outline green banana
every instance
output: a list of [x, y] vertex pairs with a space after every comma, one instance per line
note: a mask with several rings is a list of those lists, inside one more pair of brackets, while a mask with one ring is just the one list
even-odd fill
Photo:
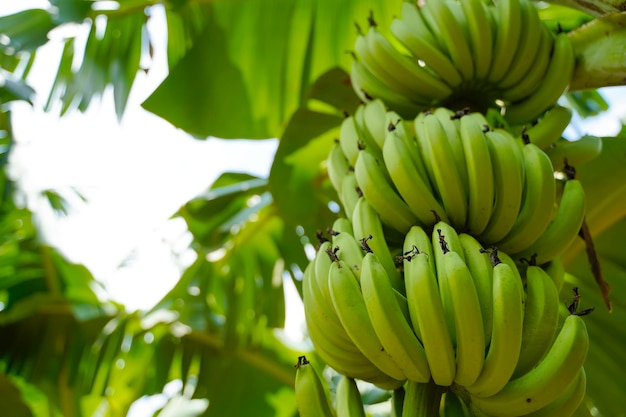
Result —
[[330, 400], [328, 390], [320, 377], [304, 355], [298, 359], [295, 381], [296, 404], [301, 417], [322, 417], [335, 416]]
[[369, 249], [374, 252], [385, 269], [389, 280], [393, 288], [401, 293], [404, 293], [404, 286], [392, 255], [386, 242], [382, 224], [379, 215], [367, 201], [364, 197], [361, 197], [356, 204], [352, 218], [353, 228], [355, 238], [362, 242], [361, 246]]
[[440, 295], [453, 346], [456, 346], [456, 336], [454, 312], [454, 306], [444, 264], [444, 254], [450, 251], [458, 253], [463, 258], [464, 256], [462, 247], [456, 230], [446, 222], [440, 221], [434, 226], [431, 240], [434, 256], [435, 269], [438, 280]]
[[494, 15], [496, 26], [492, 63], [488, 77], [489, 82], [496, 84], [505, 76], [511, 65], [515, 60], [515, 54], [519, 40], [522, 36], [522, 17], [520, 0], [500, 0], [496, 2], [495, 8], [490, 9]]
[[338, 196], [341, 196], [343, 179], [350, 169], [350, 166], [339, 144], [340, 143], [335, 143], [332, 147], [327, 160], [327, 171], [329, 179]]
[[485, 79], [487, 76], [491, 67], [492, 59], [493, 47], [492, 43], [493, 37], [487, 9], [483, 5], [482, 1], [478, 0], [467, 0], [459, 2], [463, 10], [469, 31], [469, 41], [473, 58], [475, 79]]
[[544, 232], [551, 220], [551, 215], [555, 200], [556, 188], [552, 164], [546, 154], [534, 144], [531, 143], [524, 145], [522, 152], [524, 162], [525, 180], [524, 200], [518, 216], [509, 233], [496, 244], [499, 249], [511, 255], [521, 252], [531, 245]]
[[347, 218], [351, 220], [352, 214], [354, 210], [356, 203], [360, 196], [360, 190], [358, 182], [354, 171], [348, 171], [344, 176], [341, 185], [341, 192], [339, 195], [339, 199], [341, 203], [343, 209]]
[[540, 264], [547, 263], [564, 252], [572, 243], [578, 235], [584, 219], [586, 207], [585, 198], [585, 193], [582, 184], [576, 179], [566, 180], [564, 187], [562, 197], [557, 210], [556, 216], [537, 240], [523, 251], [517, 254], [516, 257], [529, 259], [536, 255], [535, 263]]
[[374, 253], [367, 253], [363, 260], [361, 278], [361, 288], [366, 307], [373, 327], [385, 350], [403, 372], [409, 380], [426, 383], [430, 380], [430, 370], [423, 347], [413, 331], [410, 323], [406, 321], [397, 300], [384, 268]]
[[559, 299], [558, 292], [549, 275], [540, 266], [528, 266], [526, 273], [526, 298], [520, 355], [514, 373], [514, 377], [522, 376], [531, 370], [544, 356], [553, 342], [557, 329], [559, 314]]
[[321, 243], [312, 262], [313, 273], [316, 280], [316, 284], [319, 289], [322, 296], [327, 303], [332, 303], [328, 286], [328, 274], [332, 261], [330, 257], [337, 254], [332, 253], [332, 244], [330, 241], [326, 241]]
[[352, 234], [351, 232], [342, 232], [332, 236], [333, 255], [337, 257], [336, 258], [345, 262], [353, 272], [357, 278], [360, 278], [361, 266], [364, 254], [361, 245]]
[[393, 183], [401, 196], [418, 220], [418, 223], [426, 227], [433, 225], [438, 217], [442, 219], [448, 220], [445, 211], [432, 192], [428, 178], [420, 175], [412, 157], [411, 152], [405, 142], [393, 131], [388, 133], [383, 149], [383, 158], [388, 171]]
[[333, 224], [329, 231], [330, 235], [335, 235], [339, 233], [345, 232], [352, 235], [353, 229], [352, 221], [345, 217], [338, 217], [333, 223]]
[[361, 136], [357, 127], [355, 119], [352, 115], [344, 119], [340, 127], [339, 144], [345, 158], [347, 159], [349, 166], [354, 166], [360, 149]]
[[359, 187], [365, 197], [372, 206], [379, 214], [383, 223], [387, 224], [402, 233], [405, 233], [412, 225], [416, 223], [417, 219], [406, 204], [387, 181], [383, 172], [385, 168], [379, 165], [378, 161], [372, 155], [365, 151], [360, 152], [355, 165], [355, 173]]
[[586, 386], [587, 381], [585, 369], [581, 368], [578, 376], [558, 398], [544, 407], [534, 412], [525, 415], [524, 417], [571, 417], [585, 398]]
[[472, 397], [472, 405], [485, 413], [502, 417], [514, 417], [526, 415], [542, 408], [559, 397], [579, 374], [588, 352], [589, 340], [585, 324], [581, 316], [572, 313], [565, 320], [564, 324], [547, 354], [534, 368], [522, 376], [512, 380], [497, 394], [486, 398]]
[[521, 124], [532, 120], [552, 106], [556, 103], [559, 97], [566, 91], [571, 79], [574, 67], [575, 59], [573, 46], [570, 39], [566, 33], [561, 33], [556, 36], [550, 63], [545, 73], [542, 81], [534, 93], [528, 97], [507, 107], [505, 117], [511, 124]]
[[[382, 100], [374, 100], [367, 103], [363, 106], [362, 116], [364, 123], [362, 130], [366, 131], [368, 136], [372, 138], [377, 145], [378, 149], [382, 149], [385, 138], [385, 134], [388, 126], [386, 113], [388, 113]], [[359, 120], [357, 117], [357, 123]]]
[[481, 309], [481, 314], [483, 321], [483, 328], [486, 342], [491, 340], [493, 313], [493, 269], [488, 252], [484, 251], [482, 246], [473, 236], [463, 233], [458, 235], [463, 251], [465, 261], [474, 281]]
[[596, 158], [602, 151], [602, 138], [590, 135], [586, 135], [574, 141], [569, 141], [565, 139], [561, 139], [554, 142], [553, 146], [544, 150], [552, 162], [555, 168], [560, 168], [564, 166], [565, 159], [570, 166], [579, 166]]
[[403, 3], [402, 20], [394, 19], [391, 25], [391, 31], [394, 35], [407, 49], [415, 58], [423, 61], [428, 69], [429, 68], [435, 73], [447, 84], [451, 87], [456, 87], [463, 81], [457, 69], [447, 56], [437, 47], [435, 42], [428, 40], [424, 33], [433, 36], [425, 25], [415, 26], [410, 26], [407, 21], [406, 16], [408, 14], [405, 9], [416, 8], [415, 4], [407, 3]]
[[414, 248], [414, 253], [405, 257], [404, 262], [405, 281], [407, 296], [413, 326], [419, 328], [432, 378], [435, 383], [442, 386], [448, 386], [453, 383], [456, 371], [455, 353], [439, 293], [436, 275], [433, 266], [431, 265], [432, 255], [425, 246], [429, 246], [426, 235], [421, 228], [413, 227], [409, 233], [405, 242], [405, 248], [409, 247]]
[[492, 244], [499, 241], [509, 233], [517, 218], [522, 201], [524, 182], [522, 153], [512, 136], [501, 131], [487, 131], [486, 136], [493, 168], [494, 188], [494, 205], [491, 216], [485, 230], [479, 235], [479, 239], [486, 244]]
[[348, 265], [340, 260], [332, 263], [329, 273], [329, 285], [332, 301], [338, 316], [344, 328], [354, 343], [365, 356], [378, 368], [393, 379], [404, 380], [406, 376], [385, 350], [373, 327], [360, 289], [358, 280]]
[[375, 26], [371, 26], [365, 36], [369, 50], [385, 71], [385, 81], [391, 80], [398, 85], [398, 92], [404, 93], [411, 97], [421, 97], [425, 101], [436, 99], [444, 99], [452, 93], [452, 88], [420, 66], [417, 61], [412, 59], [396, 50], [383, 35], [379, 33]]
[[[573, 113], [571, 109], [559, 105], [555, 105], [541, 118], [537, 124], [525, 130], [523, 134], [527, 137], [529, 141], [545, 151], [558, 140], [571, 121]], [[559, 161], [552, 160], [554, 166], [557, 167], [563, 163], [562, 157]]]
[[469, 196], [467, 222], [466, 228], [471, 234], [478, 235], [485, 230], [490, 219], [494, 203], [494, 185], [493, 170], [487, 140], [483, 132], [483, 127], [479, 119], [467, 114], [460, 119], [460, 136], [465, 156], [467, 160], [467, 175]]
[[468, 190], [468, 181], [466, 175], [462, 175], [467, 171], [467, 162], [468, 158], [465, 154], [460, 133], [460, 122], [456, 116], [456, 113], [450, 109], [443, 107], [439, 107], [431, 111], [433, 115], [438, 118], [444, 131], [451, 150], [454, 162], [460, 175], [461, 184], [464, 190]]
[[541, 25], [540, 29], [541, 31], [542, 39], [534, 56], [531, 67], [522, 79], [518, 83], [511, 86], [502, 92], [502, 98], [509, 103], [520, 101], [529, 96], [537, 90], [542, 81], [551, 59], [551, 53], [554, 42], [554, 35], [547, 26]]
[[417, 104], [410, 100], [405, 95], [391, 90], [366, 67], [365, 64], [355, 59], [352, 63], [351, 70], [351, 81], [353, 89], [359, 98], [366, 103], [376, 98], [381, 99], [389, 107], [396, 111], [404, 117], [412, 117], [427, 106], [423, 103]]
[[518, 3], [520, 3], [523, 34], [519, 39], [519, 43], [515, 52], [513, 62], [502, 79], [498, 82], [498, 86], [501, 90], [505, 90], [521, 81], [526, 75], [532, 66], [535, 56], [540, 49], [540, 44], [543, 40], [541, 24], [543, 24], [533, 3], [527, 0], [523, 0]]
[[[373, 366], [354, 344], [346, 332], [337, 315], [331, 301], [324, 299], [319, 289], [313, 269], [309, 266], [305, 270], [303, 285], [303, 300], [305, 312], [305, 319], [309, 335], [320, 357], [332, 368], [343, 374], [366, 379], [373, 376], [385, 376], [382, 372]], [[328, 272], [324, 275], [328, 277]]]
[[497, 263], [493, 268], [493, 327], [488, 352], [484, 362], [484, 366], [477, 380], [471, 385], [465, 388], [472, 394], [481, 397], [488, 397], [497, 393], [505, 386], [512, 376], [519, 357], [522, 340], [522, 332], [524, 317], [524, 291], [522, 282], [513, 272], [509, 265], [502, 263]]
[[456, 165], [451, 148], [446, 136], [445, 131], [438, 118], [433, 115], [426, 115], [421, 120], [418, 116], [415, 120], [416, 125], [415, 129], [418, 134], [418, 140], [429, 174], [432, 173], [437, 192], [440, 197], [451, 224], [460, 229], [464, 228], [467, 217], [467, 199], [462, 183], [461, 174]]
[[[448, 285], [456, 334], [456, 368], [455, 383], [466, 387], [472, 385], [480, 375], [484, 362], [485, 342], [480, 305], [471, 274], [459, 253], [451, 251], [443, 255], [444, 274], [437, 274], [441, 285]], [[442, 277], [445, 282], [441, 283]]]
[[467, 36], [462, 29], [463, 25], [456, 18], [451, 8], [460, 6], [456, 3], [443, 0], [426, 2], [421, 9], [422, 15], [430, 28], [431, 32], [439, 34], [445, 45], [448, 54], [464, 80], [471, 80], [474, 76], [474, 68], [473, 57], [469, 46], [467, 42]]
[[337, 415], [343, 417], [365, 417], [365, 413], [360, 392], [354, 379], [346, 376], [341, 375], [337, 383], [335, 399]]

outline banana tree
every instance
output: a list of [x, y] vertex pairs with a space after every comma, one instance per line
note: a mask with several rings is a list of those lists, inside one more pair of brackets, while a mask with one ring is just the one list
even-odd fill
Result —
[[[53, 29], [81, 22], [89, 31], [84, 49], [74, 37], [66, 37], [46, 106], [51, 111], [83, 111], [111, 85], [117, 114], [121, 119], [138, 70], [148, 71], [154, 36], [146, 24], [165, 11], [169, 75], [142, 106], [198, 139], [219, 138], [281, 139], [268, 179], [240, 173], [224, 173], [209, 189], [173, 213], [185, 220], [194, 238], [191, 247], [198, 255], [171, 292], [149, 312], [128, 313], [124, 307], [99, 300], [92, 289], [98, 284], [84, 267], [70, 263], [39, 239], [29, 211], [15, 204], [9, 179], [3, 178], [2, 227], [2, 262], [0, 328], [1, 397], [9, 416], [46, 416], [126, 415], [135, 399], [162, 392], [169, 382], [181, 381], [179, 393], [160, 411], [160, 415], [297, 415], [294, 387], [298, 357], [304, 354], [322, 370], [324, 355], [314, 349], [298, 351], [284, 343], [275, 331], [285, 325], [284, 282], [289, 279], [303, 296], [303, 278], [319, 233], [347, 214], [325, 165], [347, 115], [354, 115], [365, 96], [351, 82], [357, 38], [374, 22], [381, 35], [392, 38], [392, 23], [403, 11], [403, 1], [291, 1], [119, 1], [51, 0], [49, 9], [29, 9], [0, 19], [0, 48], [2, 125], [6, 142], [3, 171], [12, 135], [8, 110], [14, 100], [30, 101], [36, 93], [28, 84], [29, 70]], [[563, 302], [570, 302], [573, 287], [579, 288], [584, 308], [596, 307], [594, 312], [584, 317], [591, 341], [585, 367], [587, 378], [586, 398], [574, 415], [619, 416], [625, 407], [622, 384], [626, 367], [620, 359], [626, 340], [624, 293], [626, 262], [622, 250], [625, 212], [626, 146], [621, 134], [600, 140], [591, 158], [582, 154], [575, 166], [587, 197], [585, 239], [577, 239], [562, 253], [566, 277], [560, 295]], [[626, 67], [624, 15], [618, 3], [607, 1], [537, 3], [540, 18], [553, 33], [566, 33], [574, 46], [575, 64], [563, 102], [584, 118], [607, 109], [598, 88], [624, 85]], [[396, 397], [386, 390], [369, 385], [361, 393], [368, 410], [398, 410]], [[350, 389], [334, 373], [329, 382], [339, 393]], [[507, 123], [496, 115], [489, 122]]]

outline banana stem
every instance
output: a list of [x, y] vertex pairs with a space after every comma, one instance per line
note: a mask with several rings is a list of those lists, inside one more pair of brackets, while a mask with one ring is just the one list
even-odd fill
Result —
[[406, 389], [402, 417], [438, 417], [439, 413], [441, 398], [445, 388], [435, 384], [432, 380], [428, 383], [419, 383], [412, 381], [408, 381], [405, 388]]

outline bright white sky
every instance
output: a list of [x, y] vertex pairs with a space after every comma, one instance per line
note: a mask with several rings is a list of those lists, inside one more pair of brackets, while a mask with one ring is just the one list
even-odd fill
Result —
[[[53, 33], [52, 41], [40, 51], [29, 81], [40, 95], [34, 106], [20, 105], [14, 107], [14, 131], [17, 143], [11, 158], [12, 173], [28, 197], [29, 205], [40, 213], [41, 225], [45, 238], [58, 247], [73, 261], [85, 264], [105, 286], [110, 297], [125, 304], [130, 310], [149, 308], [165, 294], [178, 279], [181, 266], [191, 262], [185, 250], [189, 242], [184, 223], [167, 219], [184, 203], [206, 189], [220, 173], [227, 170], [244, 171], [263, 176], [267, 176], [278, 141], [198, 141], [141, 108], [140, 104], [166, 76], [165, 37], [162, 13], [157, 13], [151, 21], [156, 48], [149, 75], [139, 74], [131, 95], [126, 114], [121, 125], [116, 122], [110, 93], [106, 95], [101, 106], [93, 106], [86, 114], [74, 113], [60, 119], [54, 114], [47, 114], [42, 111], [43, 102], [54, 77], [60, 51], [59, 33]], [[72, 197], [68, 187], [74, 187], [90, 199], [86, 205], [78, 200], [69, 218], [57, 218], [36, 195], [39, 191], [52, 188]], [[614, 106], [610, 114], [600, 117], [577, 132], [604, 135], [613, 134], [620, 128], [616, 118], [624, 114], [623, 106]], [[49, 3], [43, 0], [0, 0], [0, 16], [32, 6], [47, 8]], [[291, 332], [297, 333], [302, 322], [302, 306], [290, 305], [291, 319], [287, 324]], [[136, 406], [132, 415], [139, 416], [151, 415], [155, 405], [144, 402]], [[610, 89], [607, 96], [615, 103], [623, 103], [624, 89]]]

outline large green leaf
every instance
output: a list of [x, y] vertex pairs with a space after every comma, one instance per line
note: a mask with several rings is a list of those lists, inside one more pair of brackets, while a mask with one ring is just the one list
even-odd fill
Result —
[[290, 224], [303, 227], [309, 239], [313, 239], [317, 229], [330, 226], [336, 215], [330, 211], [328, 205], [331, 200], [336, 200], [335, 193], [328, 184], [325, 163], [329, 150], [339, 134], [338, 129], [346, 114], [353, 113], [360, 102], [349, 84], [349, 75], [338, 67], [324, 74], [312, 85], [308, 97], [307, 106], [297, 110], [290, 119], [280, 141], [270, 173], [269, 186], [282, 218]]
[[154, 93], [143, 104], [145, 108], [192, 134], [200, 137], [215, 136], [225, 138], [264, 138], [280, 136], [286, 122], [294, 111], [303, 104], [310, 84], [325, 72], [334, 67], [348, 68], [352, 58], [345, 52], [352, 49], [357, 35], [354, 22], [365, 26], [371, 10], [384, 33], [392, 18], [400, 13], [401, 0], [393, 0], [384, 2], [349, 0], [339, 2], [332, 0], [282, 0], [278, 1], [246, 0], [239, 2], [215, 1], [206, 5], [208, 18], [204, 29], [187, 54], [172, 68], [168, 77]]

